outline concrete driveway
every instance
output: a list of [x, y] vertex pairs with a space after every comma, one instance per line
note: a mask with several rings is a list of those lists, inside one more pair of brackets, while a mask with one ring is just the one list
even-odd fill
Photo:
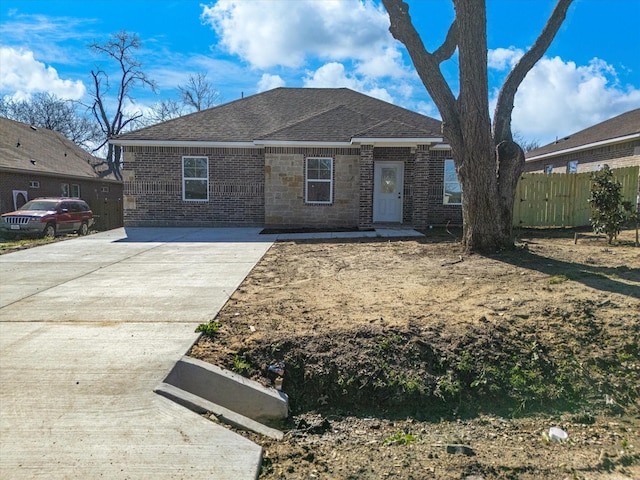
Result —
[[152, 392], [196, 339], [195, 326], [210, 321], [272, 243], [274, 237], [258, 236], [259, 229], [127, 229], [119, 229], [0, 256], [0, 478], [109, 478], [120, 479], [205, 478], [228, 480], [256, 479], [261, 459], [261, 447]]

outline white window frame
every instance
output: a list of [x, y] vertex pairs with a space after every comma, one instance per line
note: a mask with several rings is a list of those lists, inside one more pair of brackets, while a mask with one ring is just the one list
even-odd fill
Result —
[[61, 197], [68, 198], [70, 195], [70, 188], [68, 183], [64, 183], [62, 184], [61, 185]]
[[[305, 204], [312, 204], [329, 205], [333, 203], [333, 199], [334, 191], [333, 193], [334, 181], [334, 159], [331, 157], [307, 157], [305, 160], [304, 174], [305, 182]], [[311, 162], [318, 160], [330, 160], [330, 171], [328, 179], [309, 178], [309, 167]], [[329, 183], [329, 199], [325, 201], [311, 200], [309, 198], [309, 192], [310, 190], [309, 185], [312, 183]]]
[[554, 169], [553, 164], [548, 164], [544, 166], [544, 173], [547, 174], [552, 174]]
[[71, 198], [80, 198], [80, 185], [78, 184], [71, 184]]
[[40, 182], [38, 181], [30, 181], [29, 188], [35, 189], [39, 189], [40, 187]]
[[[461, 205], [463, 201], [457, 202], [451, 202], [447, 201], [447, 186], [452, 184], [456, 184], [461, 193], [461, 200], [462, 198], [462, 189], [458, 178], [457, 177], [457, 173], [455, 170], [455, 163], [453, 159], [445, 159], [443, 166], [443, 205]], [[456, 181], [447, 181], [446, 178], [447, 166], [449, 163], [452, 167], [455, 174], [456, 172]]]
[[578, 169], [578, 164], [579, 164], [578, 160], [572, 160], [574, 161], [569, 161], [567, 164], [567, 173], [577, 173]]
[[[183, 201], [192, 202], [209, 202], [209, 161], [208, 157], [204, 156], [183, 156], [182, 159], [182, 197]], [[197, 176], [189, 177], [185, 176], [185, 161], [192, 159], [204, 159], [206, 162], [206, 176]], [[186, 198], [187, 190], [186, 186], [188, 181], [205, 181], [206, 185], [206, 198]]]

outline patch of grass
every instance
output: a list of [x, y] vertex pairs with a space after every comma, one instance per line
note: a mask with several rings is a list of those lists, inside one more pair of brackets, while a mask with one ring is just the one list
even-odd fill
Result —
[[251, 370], [251, 365], [240, 357], [238, 354], [235, 354], [233, 360], [233, 370], [238, 373], [243, 374], [247, 373]]
[[566, 275], [562, 274], [563, 275], [555, 275], [551, 277], [547, 280], [550, 285], [555, 285], [560, 284], [565, 282], [569, 279]]
[[402, 341], [402, 337], [396, 334], [397, 335], [381, 336], [377, 338], [377, 344], [378, 354], [382, 354], [390, 349], [395, 345], [399, 345]]
[[12, 239], [5, 236], [0, 238], [0, 254], [6, 253], [42, 245], [43, 245], [57, 241], [64, 237], [50, 238], [33, 238], [29, 237]]
[[222, 325], [220, 322], [211, 321], [211, 322], [205, 324], [201, 324], [194, 330], [198, 333], [202, 333], [206, 336], [212, 338], [216, 336], [220, 329]]
[[407, 432], [398, 431], [393, 435], [386, 438], [383, 442], [383, 446], [402, 445], [407, 445], [412, 443], [416, 441], [417, 437]]

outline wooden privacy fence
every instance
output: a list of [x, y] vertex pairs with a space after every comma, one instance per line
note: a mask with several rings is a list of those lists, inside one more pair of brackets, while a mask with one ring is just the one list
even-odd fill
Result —
[[[525, 227], [573, 227], [590, 225], [590, 205], [588, 201], [590, 195], [592, 171], [576, 174], [560, 174], [526, 173], [521, 176], [516, 191], [514, 206], [514, 226]], [[622, 193], [625, 201], [630, 201], [633, 205], [637, 205], [638, 197], [638, 184], [639, 166], [632, 166], [613, 170], [614, 176], [622, 185]]]

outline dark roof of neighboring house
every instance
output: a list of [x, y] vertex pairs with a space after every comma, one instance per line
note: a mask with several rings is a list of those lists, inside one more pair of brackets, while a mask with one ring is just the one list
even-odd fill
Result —
[[107, 173], [104, 161], [90, 154], [58, 132], [43, 128], [38, 128], [16, 121], [0, 117], [0, 169], [61, 176], [94, 178], [98, 179], [115, 180], [114, 176]]
[[586, 146], [603, 142], [606, 143], [614, 143], [625, 137], [636, 135], [640, 136], [640, 109], [635, 109], [612, 118], [558, 140], [542, 147], [527, 152], [526, 156], [527, 160], [542, 156], [551, 156], [563, 153], [567, 150], [579, 149]]
[[277, 88], [275, 89], [118, 136], [114, 143], [120, 140], [133, 141], [206, 142], [304, 142], [348, 142], [355, 137], [362, 138], [366, 132], [374, 132], [377, 138], [401, 139], [408, 138], [441, 138], [441, 122], [434, 119], [345, 88], [318, 89], [314, 88]]

